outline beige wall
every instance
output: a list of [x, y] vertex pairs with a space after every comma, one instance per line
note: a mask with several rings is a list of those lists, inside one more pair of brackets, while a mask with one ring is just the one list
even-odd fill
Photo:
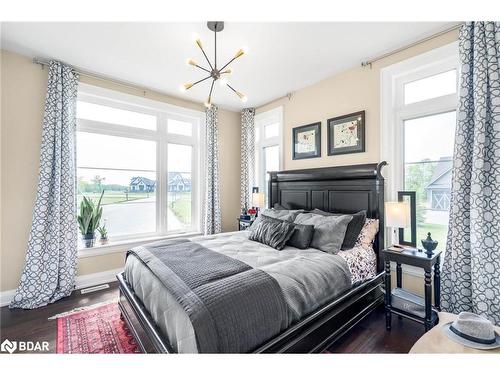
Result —
[[[331, 77], [293, 93], [291, 99], [282, 98], [257, 108], [257, 113], [261, 113], [279, 106], [283, 106], [283, 116], [284, 120], [283, 133], [283, 166], [285, 170], [380, 162], [380, 69], [390, 65], [452, 42], [458, 40], [458, 30], [455, 30], [374, 63], [371, 68], [358, 67]], [[327, 156], [327, 130], [326, 119], [362, 110], [366, 111], [366, 124], [365, 145], [366, 152], [362, 153], [333, 156]], [[300, 160], [291, 160], [292, 128], [312, 123], [322, 121], [322, 157]], [[423, 282], [421, 277], [404, 273], [403, 278], [403, 284], [411, 290], [423, 294]]]
[[[380, 69], [387, 66], [457, 40], [458, 36], [458, 29], [386, 58], [373, 64], [372, 68], [367, 68], [358, 67], [326, 79], [315, 84], [292, 93], [291, 99], [282, 98], [257, 108], [257, 114], [282, 105], [284, 122], [283, 131], [283, 166], [284, 170], [379, 162], [380, 155]], [[326, 119], [362, 110], [366, 111], [366, 125], [365, 146], [366, 152], [362, 153], [333, 156], [327, 156], [327, 130]], [[322, 121], [322, 157], [302, 160], [291, 160], [292, 128]]]
[[[47, 79], [47, 69], [43, 69], [24, 56], [1, 50], [1, 57], [1, 209], [0, 292], [16, 288], [24, 261], [38, 176], [38, 168], [41, 137], [41, 128]], [[239, 183], [240, 169], [239, 130], [240, 114], [220, 109], [219, 116], [219, 129], [222, 221], [224, 231], [237, 230], [235, 218], [239, 215]], [[203, 110], [204, 107], [197, 103], [186, 101], [154, 92], [145, 92], [115, 85], [108, 82], [82, 77], [82, 82], [96, 85], [196, 110]], [[82, 275], [109, 270], [123, 266], [123, 253], [114, 253], [100, 256], [79, 259], [78, 275]]]

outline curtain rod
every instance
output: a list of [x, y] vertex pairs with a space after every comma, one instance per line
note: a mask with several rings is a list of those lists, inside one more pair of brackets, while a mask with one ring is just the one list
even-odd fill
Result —
[[[160, 91], [150, 88], [138, 85], [124, 81], [118, 80], [105, 75], [95, 73], [72, 66], [72, 67], [80, 76], [84, 76], [95, 79], [108, 82], [128, 88], [136, 90], [142, 91], [144, 96], [145, 96], [147, 92], [155, 92], [171, 96], [170, 94], [162, 93]], [[43, 68], [50, 65], [50, 61], [34, 57], [32, 62], [39, 65]]]
[[363, 62], [361, 64], [362, 67], [372, 66], [372, 63], [378, 61], [387, 57], [405, 50], [425, 42], [433, 39], [449, 32], [457, 29], [461, 27], [464, 23], [462, 22], [439, 32], [424, 38], [416, 41], [408, 45], [399, 48], [371, 59]]

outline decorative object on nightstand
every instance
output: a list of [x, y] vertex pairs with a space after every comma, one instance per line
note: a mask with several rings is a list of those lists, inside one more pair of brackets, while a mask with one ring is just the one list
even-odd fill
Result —
[[240, 217], [241, 218], [237, 218], [238, 224], [238, 230], [241, 231], [249, 229], [252, 224], [255, 221], [251, 219], [244, 219]]
[[436, 248], [438, 244], [438, 241], [436, 241], [432, 240], [430, 231], [429, 233], [428, 231], [427, 237], [425, 240], [421, 240], [422, 244], [422, 245], [426, 251], [426, 254], [430, 256], [434, 255], [433, 254], [433, 252]]
[[[437, 312], [441, 310], [440, 301], [440, 259], [441, 251], [438, 251], [431, 255], [428, 255], [415, 249], [404, 249], [400, 252], [391, 251], [385, 248], [382, 252], [385, 262], [385, 288], [386, 294], [385, 298], [386, 324], [387, 331], [391, 329], [392, 313], [424, 324], [426, 332], [439, 322]], [[424, 269], [424, 288], [425, 294], [424, 298], [407, 291], [402, 288], [402, 264], [410, 265]], [[391, 261], [396, 262], [396, 267], [397, 287], [392, 290], [391, 283]], [[434, 267], [434, 298], [435, 304], [433, 307], [431, 302], [432, 294], [432, 284], [431, 275]]]

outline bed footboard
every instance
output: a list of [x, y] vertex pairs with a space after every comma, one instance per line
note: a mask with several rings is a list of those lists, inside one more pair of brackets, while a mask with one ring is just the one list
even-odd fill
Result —
[[[383, 303], [384, 293], [382, 287], [384, 273], [380, 273], [374, 278], [352, 289], [330, 303], [300, 321], [273, 339], [256, 349], [253, 353], [317, 353], [323, 351], [340, 338], [378, 306]], [[123, 273], [117, 275], [120, 293], [119, 306], [123, 317], [140, 347], [144, 353], [175, 353], [170, 344], [163, 336], [151, 317], [126, 280]]]

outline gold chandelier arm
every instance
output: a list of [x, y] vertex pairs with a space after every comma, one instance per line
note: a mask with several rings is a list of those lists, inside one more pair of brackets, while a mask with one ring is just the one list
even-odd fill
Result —
[[208, 103], [211, 103], [211, 98], [214, 85], [215, 81], [216, 80], [213, 80], [211, 86], [208, 99]]
[[228, 87], [244, 102], [248, 101], [247, 100], [247, 96], [241, 92], [240, 92], [235, 89], [229, 84], [227, 82], [227, 87]]
[[196, 42], [198, 46], [202, 52], [205, 58], [209, 65], [211, 70], [213, 70], [213, 67], [205, 52], [201, 43], [201, 41], [197, 40]]
[[240, 57], [245, 54], [245, 50], [243, 49], [239, 49], [241, 50], [238, 50], [235, 56], [230, 60], [221, 68], [220, 67], [219, 71], [225, 70], [223, 69], [225, 68], [235, 60], [239, 58]]
[[210, 75], [193, 83], [188, 83], [183, 85], [183, 91], [189, 90], [190, 89], [194, 86], [212, 77]]
[[196, 67], [202, 70], [211, 74], [211, 71], [210, 70], [205, 68], [201, 66], [196, 64], [197, 65], [193, 65]]

